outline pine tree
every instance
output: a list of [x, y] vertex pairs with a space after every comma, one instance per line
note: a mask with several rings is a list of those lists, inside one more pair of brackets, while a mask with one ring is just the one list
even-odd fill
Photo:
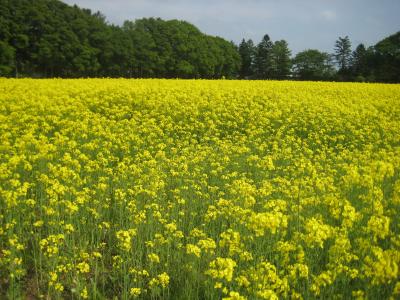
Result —
[[238, 51], [241, 58], [241, 66], [239, 74], [240, 78], [250, 78], [253, 76], [254, 72], [254, 59], [255, 49], [253, 41], [250, 39], [246, 42], [244, 38], [239, 46], [239, 47]]
[[271, 51], [272, 70], [272, 76], [277, 79], [282, 79], [286, 78], [290, 75], [291, 65], [291, 52], [288, 47], [288, 44], [285, 40], [275, 41]]
[[368, 67], [367, 64], [367, 51], [364, 45], [365, 44], [360, 44], [356, 47], [355, 51], [353, 51], [351, 59], [351, 67], [353, 75], [357, 81], [364, 81], [367, 74], [366, 73]]
[[343, 37], [345, 38], [339, 37], [339, 38], [335, 43], [335, 52], [334, 56], [338, 65], [339, 69], [340, 72], [344, 72], [348, 70], [350, 64], [351, 58], [351, 44], [350, 40], [348, 36]]
[[264, 79], [271, 78], [272, 74], [272, 55], [271, 55], [273, 44], [268, 34], [266, 34], [263, 38], [261, 42], [257, 45], [255, 60], [255, 65], [256, 77], [260, 79]]

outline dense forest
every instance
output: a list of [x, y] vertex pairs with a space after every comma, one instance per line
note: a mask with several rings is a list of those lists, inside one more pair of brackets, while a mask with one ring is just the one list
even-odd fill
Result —
[[243, 40], [238, 46], [221, 38], [207, 35], [188, 22], [175, 20], [166, 21], [158, 18], [150, 18], [124, 22], [122, 26], [110, 25], [101, 13], [69, 5], [57, 0], [0, 0], [0, 76], [11, 77], [75, 77], [198, 78], [278, 79], [325, 80], [383, 82], [400, 82], [400, 32], [386, 38], [369, 48], [360, 43], [353, 52], [349, 37], [339, 37], [334, 46], [332, 55], [312, 48], [298, 53], [293, 58], [286, 40], [272, 41], [267, 33], [257, 45], [251, 40]]

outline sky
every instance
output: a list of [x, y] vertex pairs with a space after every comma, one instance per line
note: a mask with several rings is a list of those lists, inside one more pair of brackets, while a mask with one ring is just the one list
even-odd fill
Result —
[[118, 25], [122, 25], [123, 21], [149, 17], [159, 17], [166, 20], [171, 19], [185, 20], [195, 25], [203, 32], [210, 35], [218, 36], [234, 41], [237, 45], [243, 38], [250, 39], [257, 44], [266, 33], [274, 41], [284, 39], [289, 43], [289, 47], [294, 54], [306, 49], [316, 49], [328, 52], [333, 52], [334, 44], [339, 36], [343, 37], [348, 35], [354, 48], [360, 43], [370, 46], [387, 36], [400, 30], [400, 0], [235, 0], [144, 0], [62, 0], [68, 4], [76, 4], [83, 8], [89, 8], [93, 11], [100, 11], [106, 18], [108, 22]]

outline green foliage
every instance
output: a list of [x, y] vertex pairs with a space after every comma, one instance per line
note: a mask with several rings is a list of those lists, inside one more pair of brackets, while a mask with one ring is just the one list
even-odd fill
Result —
[[293, 60], [293, 70], [294, 74], [298, 79], [307, 80], [327, 80], [333, 77], [334, 71], [332, 65], [330, 61], [330, 57], [328, 53], [322, 52], [314, 49], [310, 49], [301, 52], [297, 54]]
[[291, 72], [291, 52], [288, 47], [288, 43], [284, 40], [273, 42], [270, 39], [269, 35], [266, 34], [260, 43], [255, 47], [251, 39], [247, 41], [243, 39], [238, 48], [242, 63], [239, 74], [240, 78], [272, 79], [284, 79], [289, 77]]
[[[335, 44], [334, 53], [330, 55], [324, 53], [306, 50], [292, 60], [287, 41], [283, 40], [273, 42], [267, 33], [256, 46], [252, 40], [243, 40], [238, 46], [219, 37], [215, 37], [204, 34], [192, 24], [178, 20], [163, 20], [159, 18], [145, 18], [126, 22], [121, 26], [110, 25], [103, 14], [75, 6], [70, 6], [58, 0], [0, 0], [0, 76], [13, 77], [94, 77], [161, 78], [198, 78], [285, 79], [293, 77], [302, 80], [324, 80], [386, 82], [400, 82], [400, 31], [367, 48], [361, 44], [351, 53], [351, 41], [347, 36], [338, 38]], [[338, 67], [337, 71], [333, 68], [330, 57], [334, 57]]]
[[271, 50], [272, 64], [272, 77], [276, 79], [284, 79], [289, 77], [291, 70], [291, 64], [292, 66], [291, 57], [291, 52], [288, 47], [288, 43], [285, 40], [275, 41]]
[[359, 44], [355, 50], [353, 51], [351, 59], [351, 63], [353, 75], [358, 76], [362, 76], [363, 78], [366, 74], [367, 70], [366, 66], [367, 64], [367, 50], [364, 45], [365, 44]]
[[339, 71], [346, 72], [349, 67], [351, 58], [351, 44], [350, 40], [348, 36], [343, 37], [345, 38], [339, 37], [339, 38], [335, 43], [335, 53], [334, 55], [337, 63], [339, 67]]
[[6, 43], [1, 41], [0, 42], [0, 77], [2, 76], [6, 76], [10, 75], [13, 69], [15, 54], [15, 49]]
[[389, 82], [400, 82], [400, 31], [395, 34], [388, 37], [377, 43], [374, 48], [375, 52], [373, 57], [374, 61], [373, 69], [375, 77], [380, 81]]
[[253, 76], [254, 72], [254, 64], [255, 52], [256, 50], [253, 42], [251, 39], [247, 40], [243, 39], [239, 46], [239, 49], [238, 49], [242, 64], [239, 72], [240, 78], [244, 79], [245, 78], [250, 78]]
[[273, 44], [268, 34], [265, 34], [262, 40], [257, 46], [255, 61], [255, 66], [256, 74], [257, 78], [262, 79], [264, 79], [271, 78], [272, 72], [272, 52]]
[[363, 44], [359, 44], [353, 52], [351, 56], [351, 62], [345, 72], [339, 73], [339, 75], [345, 74], [348, 80], [374, 82], [389, 82], [396, 83], [400, 82], [400, 31], [382, 40], [375, 45], [367, 48]]
[[240, 64], [240, 58], [235, 46], [223, 39], [205, 35], [190, 23], [176, 20], [166, 21], [154, 18], [126, 21], [122, 27], [107, 24], [104, 16], [99, 12], [93, 13], [87, 9], [82, 9], [76, 6], [71, 7], [57, 0], [38, 0], [34, 1], [22, 0], [8, 1], [2, 0], [0, 16], [0, 75], [4, 76], [75, 77], [92, 77], [96, 76], [119, 77], [157, 77], [208, 78], [235, 77]]

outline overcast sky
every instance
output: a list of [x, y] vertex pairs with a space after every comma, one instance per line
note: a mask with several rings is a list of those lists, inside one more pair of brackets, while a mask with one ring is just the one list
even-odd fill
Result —
[[362, 42], [368, 46], [372, 45], [381, 39], [400, 30], [400, 0], [236, 0], [205, 0], [201, 1], [187, 0], [63, 0], [63, 2], [102, 12], [110, 23], [121, 25], [124, 20], [132, 20], [145, 17], [160, 17], [164, 19], [176, 19], [189, 21], [198, 27], [202, 32], [212, 35], [217, 35], [239, 44], [242, 38], [251, 39], [256, 43], [260, 41], [263, 35], [268, 33], [273, 41], [283, 39], [287, 40], [294, 54], [308, 48], [314, 48], [332, 53], [335, 40], [340, 36], [348, 35], [352, 42], [353, 47]]

